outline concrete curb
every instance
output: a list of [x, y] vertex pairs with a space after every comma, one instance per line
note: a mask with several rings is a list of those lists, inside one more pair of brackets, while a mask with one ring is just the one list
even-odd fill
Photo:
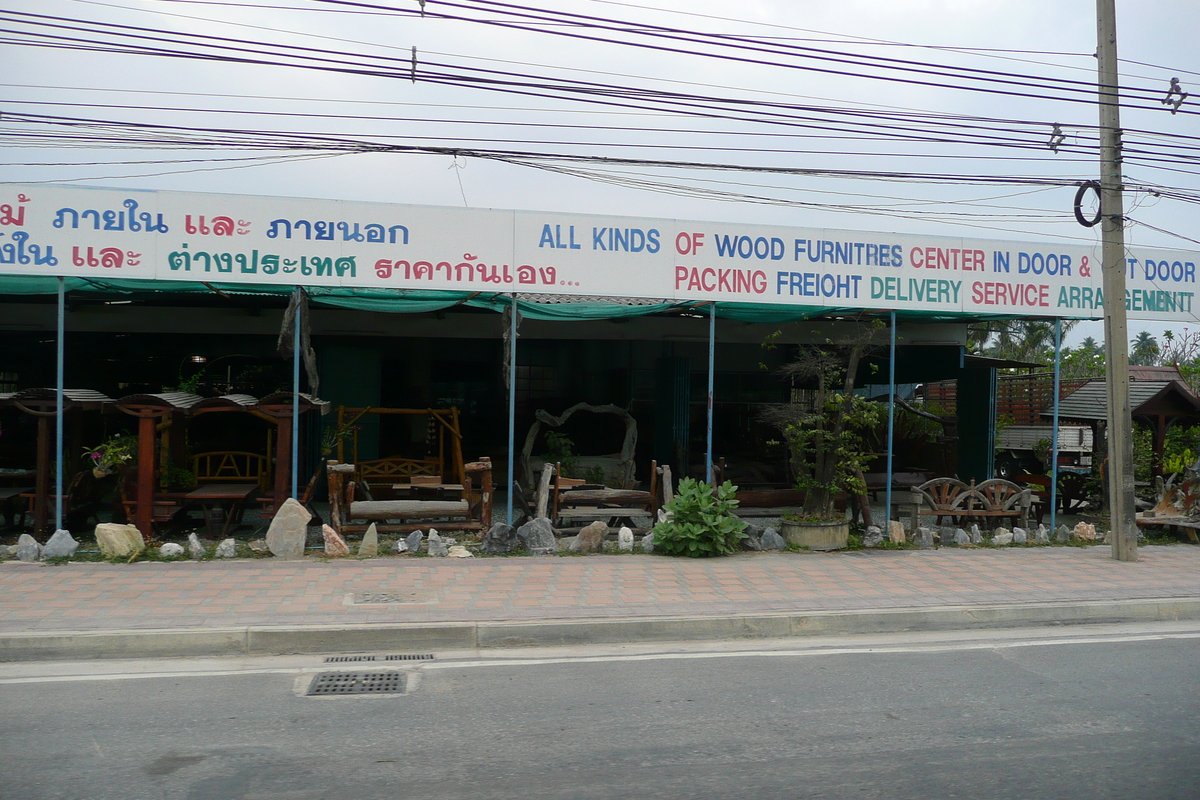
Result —
[[1163, 599], [815, 612], [768, 615], [757, 614], [693, 617], [596, 619], [506, 622], [500, 621], [395, 624], [252, 626], [233, 628], [31, 632], [0, 634], [0, 662], [96, 659], [361, 653], [410, 653], [531, 646], [672, 642], [985, 629], [1071, 625], [1200, 620], [1200, 597]]

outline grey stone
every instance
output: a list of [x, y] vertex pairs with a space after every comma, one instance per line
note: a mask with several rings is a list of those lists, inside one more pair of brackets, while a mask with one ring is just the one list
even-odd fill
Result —
[[183, 556], [185, 552], [184, 548], [180, 544], [169, 542], [162, 545], [159, 549], [159, 558], [177, 558]]
[[357, 555], [361, 558], [373, 558], [378, 556], [378, 535], [377, 528], [375, 523], [371, 523], [363, 536], [358, 548]]
[[1013, 541], [1013, 536], [1012, 532], [1005, 528], [1001, 527], [995, 530], [990, 543], [995, 546], [1005, 546], [1011, 544]]
[[530, 520], [518, 528], [517, 536], [524, 544], [526, 551], [533, 555], [548, 555], [556, 553], [558, 549], [558, 545], [550, 519], [542, 517]]
[[1028, 534], [1026, 530], [1016, 526], [1012, 531], [1012, 539], [1014, 544], [1026, 544], [1028, 540]]
[[41, 558], [45, 560], [60, 558], [72, 558], [80, 543], [74, 539], [67, 530], [57, 530], [51, 537], [43, 548]]
[[573, 536], [562, 539], [558, 545], [562, 551], [569, 552], [579, 552], [579, 541], [578, 536]]
[[200, 540], [194, 532], [189, 534], [187, 548], [188, 554], [190, 558], [198, 560], [203, 558], [207, 553], [207, 548]]
[[595, 521], [582, 529], [577, 538], [578, 546], [578, 552], [585, 553], [594, 553], [600, 551], [608, 534], [608, 527], [603, 521]]
[[277, 557], [290, 560], [298, 560], [304, 557], [309, 521], [312, 515], [300, 502], [293, 498], [287, 498], [273, 518], [266, 534], [266, 541], [271, 552]]
[[508, 554], [520, 548], [522, 543], [515, 528], [503, 523], [494, 523], [484, 536], [480, 549], [482, 553], [489, 555], [503, 555]]
[[128, 558], [143, 550], [145, 546], [141, 533], [135, 526], [110, 523], [101, 523], [96, 526], [95, 533], [97, 544], [103, 556], [107, 558]]
[[984, 544], [984, 537], [982, 533], [978, 528], [979, 527], [973, 525], [971, 534], [970, 535], [971, 543], [974, 545], [980, 545]]
[[964, 530], [959, 528], [954, 531], [952, 540], [956, 546], [964, 546], [972, 544], [972, 540], [970, 535]]
[[214, 556], [217, 558], [236, 558], [236, 541], [232, 538], [227, 538], [219, 543], [216, 548]]
[[256, 539], [248, 542], [247, 547], [253, 552], [257, 554], [264, 554], [269, 552], [269, 545], [265, 539]]
[[653, 553], [654, 549], [654, 532], [651, 530], [641, 539], [640, 544], [642, 551], [646, 553]]
[[25, 562], [34, 562], [39, 560], [42, 554], [42, 547], [30, 534], [21, 534], [17, 542], [15, 555], [18, 560]]
[[618, 549], [623, 552], [632, 552], [634, 545], [634, 534], [630, 528], [623, 526], [618, 530]]
[[884, 536], [882, 530], [877, 526], [872, 525], [868, 527], [863, 539], [863, 546], [869, 548], [877, 547], [884, 542]]
[[935, 549], [934, 535], [932, 529], [923, 526], [917, 528], [914, 538], [914, 542], [921, 549]]
[[346, 557], [350, 555], [350, 550], [348, 545], [340, 534], [329, 525], [322, 526], [322, 532], [324, 543], [324, 556], [333, 558], [340, 557]]
[[428, 533], [428, 538], [427, 549], [428, 555], [436, 557], [444, 557], [448, 555], [448, 547], [436, 530], [431, 528]]
[[742, 549], [753, 551], [762, 551], [762, 546], [761, 539], [763, 531], [762, 527], [752, 524], [748, 524], [743, 532], [747, 535], [741, 541]]
[[406, 555], [410, 553], [406, 539], [399, 539], [394, 543], [393, 552], [397, 554], [404, 554]]
[[1061, 524], [1056, 531], [1055, 538], [1058, 543], [1064, 544], [1069, 542], [1071, 537], [1071, 531], [1065, 524]]
[[423, 534], [421, 530], [415, 530], [404, 540], [407, 546], [407, 550], [412, 553], [418, 553], [423, 539]]
[[1034, 534], [1033, 540], [1035, 544], [1044, 545], [1050, 543], [1049, 532], [1045, 525], [1039, 525]]
[[787, 547], [787, 543], [774, 527], [770, 527], [763, 531], [761, 539], [762, 550], [781, 550]]

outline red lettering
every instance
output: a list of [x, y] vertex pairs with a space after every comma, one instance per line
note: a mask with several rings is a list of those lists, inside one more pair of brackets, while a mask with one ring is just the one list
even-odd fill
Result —
[[914, 247], [910, 252], [910, 261], [915, 268], [921, 268], [923, 265], [923, 251], [919, 248]]
[[677, 266], [675, 270], [675, 288], [679, 289], [681, 285], [688, 277], [688, 268], [683, 266]]
[[753, 289], [755, 293], [761, 294], [765, 293], [767, 286], [767, 280], [765, 272], [761, 271], [755, 271], [752, 276], [753, 282]]
[[700, 278], [698, 269], [692, 268], [690, 271], [688, 290], [701, 290], [701, 285]]
[[726, 269], [718, 270], [718, 286], [720, 291], [729, 292], [736, 291], [731, 285], [729, 280], [730, 274], [733, 270]]
[[716, 270], [709, 268], [705, 268], [702, 273], [702, 284], [704, 291], [711, 292], [716, 291], [716, 283], [709, 284], [709, 277], [716, 277]]

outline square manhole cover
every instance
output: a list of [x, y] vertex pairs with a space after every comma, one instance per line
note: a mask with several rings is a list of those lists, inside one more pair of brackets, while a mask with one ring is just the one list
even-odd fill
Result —
[[405, 676], [404, 672], [388, 671], [376, 672], [331, 672], [318, 674], [310, 685], [307, 696], [315, 696], [374, 694], [403, 694], [405, 690]]

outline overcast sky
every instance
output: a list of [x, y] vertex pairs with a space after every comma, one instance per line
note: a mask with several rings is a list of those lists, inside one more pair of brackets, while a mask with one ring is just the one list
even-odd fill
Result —
[[[1095, 81], [1096, 9], [1090, 0], [838, 0], [691, 0], [534, 2], [518, 4], [426, 1], [422, 19], [418, 0], [327, 2], [304, 0], [7, 0], [0, 14], [9, 44], [0, 44], [3, 180], [499, 208], [555, 210], [1040, 241], [1096, 241], [1100, 229], [1082, 229], [1072, 217], [1073, 186], [929, 184], [924, 175], [1090, 179], [1098, 175], [1094, 143], [1097, 114], [1085, 85]], [[1177, 0], [1117, 1], [1122, 84], [1132, 89], [1122, 120], [1131, 140], [1126, 181], [1200, 196], [1200, 137], [1200, 70], [1195, 45], [1200, 3]], [[351, 141], [730, 165], [902, 173], [904, 180], [787, 175], [541, 160], [543, 166], [587, 173], [569, 174], [482, 158], [437, 154], [336, 152]], [[1126, 198], [1129, 243], [1200, 251], [1196, 204], [1139, 191]], [[128, 50], [130, 46], [295, 63], [301, 46], [307, 63], [342, 69], [368, 64], [384, 77], [302, 68], [19, 45], [15, 41]], [[1165, 96], [1172, 76], [1196, 94], [1173, 116], [1151, 93]], [[320, 134], [339, 144], [323, 150], [300, 149], [277, 134]], [[546, 19], [546, 10], [614, 21], [599, 28]], [[750, 37], [737, 49], [689, 40], [690, 33]], [[589, 82], [591, 94], [562, 97], [562, 81]], [[168, 148], [162, 128], [136, 132], [129, 123], [178, 127]], [[57, 126], [11, 118], [13, 114], [69, 118]], [[1058, 154], [1047, 146], [1055, 122], [1064, 134]], [[43, 147], [47, 133], [70, 134], [55, 147]], [[115, 128], [80, 126], [79, 119], [122, 124]], [[664, 108], [663, 92], [676, 93], [674, 111]], [[156, 39], [117, 40], [115, 30]], [[678, 32], [644, 37], [649, 25]], [[215, 37], [170, 42], [184, 33]], [[474, 88], [480, 79], [505, 92]]]

